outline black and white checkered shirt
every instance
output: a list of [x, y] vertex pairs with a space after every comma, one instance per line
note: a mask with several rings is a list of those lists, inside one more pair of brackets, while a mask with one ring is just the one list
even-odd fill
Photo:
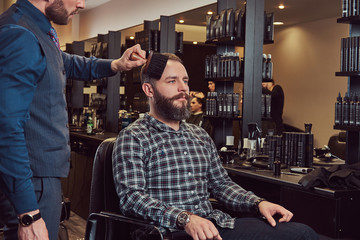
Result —
[[234, 219], [227, 214], [213, 208], [209, 201], [210, 191], [215, 198], [231, 210], [237, 211], [250, 212], [251, 208], [258, 197], [251, 192], [245, 190], [231, 180], [223, 168], [213, 141], [201, 127], [183, 122], [180, 123], [180, 129], [176, 131], [147, 114], [139, 119], [120, 132], [113, 151], [113, 169], [116, 187], [120, 200], [120, 209], [123, 214], [135, 216], [150, 220], [167, 229], [176, 229], [176, 219], [179, 213], [186, 210], [204, 218], [216, 220], [218, 225], [225, 228], [234, 228]]

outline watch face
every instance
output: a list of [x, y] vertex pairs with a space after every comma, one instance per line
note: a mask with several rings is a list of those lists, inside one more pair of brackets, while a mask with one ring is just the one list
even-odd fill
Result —
[[183, 227], [189, 222], [189, 215], [186, 213], [181, 213], [179, 216], [178, 221], [179, 225]]
[[21, 219], [21, 223], [26, 226], [30, 225], [30, 223], [31, 225], [33, 221], [33, 217], [29, 215], [24, 215]]

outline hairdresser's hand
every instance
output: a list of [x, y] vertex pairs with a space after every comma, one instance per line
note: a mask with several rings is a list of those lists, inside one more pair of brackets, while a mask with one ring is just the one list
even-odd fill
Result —
[[217, 229], [212, 222], [196, 215], [191, 215], [190, 218], [190, 222], [186, 224], [185, 229], [185, 230], [193, 239], [194, 240], [222, 240]]
[[[116, 72], [123, 71], [128, 71], [135, 67], [137, 67], [143, 65], [146, 61], [146, 53], [143, 49], [142, 51], [141, 48], [139, 44], [137, 44], [132, 47], [127, 49], [126, 50], [120, 58], [112, 61], [111, 66], [112, 71]], [[135, 60], [137, 61], [130, 60], [130, 55], [134, 52], [141, 56], [144, 59]]]
[[[32, 223], [31, 225], [27, 226], [22, 226], [20, 223], [18, 229], [18, 234], [19, 240], [49, 240], [48, 231], [45, 224], [44, 220], [41, 218], [40, 219]], [[39, 212], [39, 209], [35, 211], [29, 212], [29, 214], [35, 214]]]
[[279, 220], [280, 224], [282, 222], [289, 222], [293, 216], [293, 213], [289, 211], [283, 207], [277, 204], [272, 203], [267, 201], [261, 201], [259, 205], [259, 211], [267, 220], [270, 224], [270, 225], [274, 227], [276, 226], [276, 222], [273, 217], [275, 214], [279, 214], [282, 216]]

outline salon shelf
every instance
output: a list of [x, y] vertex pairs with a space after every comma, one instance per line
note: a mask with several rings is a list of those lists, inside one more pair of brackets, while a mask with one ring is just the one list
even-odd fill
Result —
[[[344, 130], [347, 132], [346, 147], [346, 164], [358, 163], [360, 158], [360, 148], [359, 144], [360, 140], [360, 126], [340, 125], [334, 125], [334, 129], [340, 130]], [[349, 38], [360, 36], [360, 15], [355, 16], [343, 17], [337, 19], [337, 23], [345, 24], [349, 24]], [[360, 79], [360, 71], [350, 71], [348, 72], [336, 72], [335, 75], [340, 76], [347, 77], [348, 81], [347, 86], [347, 92], [359, 92], [360, 90], [359, 77]], [[350, 59], [349, 62], [354, 61], [354, 59]]]
[[274, 79], [268, 78], [263, 78], [262, 82], [272, 82], [273, 80]]
[[359, 131], [360, 133], [360, 126], [352, 126], [348, 125], [350, 126], [344, 125], [334, 125], [333, 128], [337, 130], [352, 131]]
[[360, 16], [352, 16], [348, 17], [344, 17], [340, 18], [337, 19], [337, 23], [352, 24], [360, 24]]
[[[223, 37], [225, 38], [221, 38], [212, 40], [208, 40], [204, 43], [209, 44], [222, 45], [226, 45], [233, 44], [237, 46], [242, 46], [242, 48], [245, 44], [245, 41], [242, 39], [241, 39], [234, 37]], [[264, 40], [264, 44], [272, 44], [275, 42], [272, 40]]]
[[[225, 77], [223, 78], [205, 78], [205, 81], [209, 81], [224, 82], [243, 82], [243, 77], [231, 77], [225, 78]], [[262, 82], [272, 82], [272, 79], [270, 78], [263, 78]]]
[[349, 76], [360, 77], [360, 71], [352, 71], [350, 72], [336, 72], [335, 75], [338, 76], [346, 76], [344, 77]]
[[205, 78], [205, 81], [209, 81], [224, 82], [243, 82], [243, 77], [223, 77], [221, 78]]
[[215, 116], [208, 115], [204, 115], [205, 118], [221, 120], [241, 120], [242, 118], [242, 116], [232, 117]]

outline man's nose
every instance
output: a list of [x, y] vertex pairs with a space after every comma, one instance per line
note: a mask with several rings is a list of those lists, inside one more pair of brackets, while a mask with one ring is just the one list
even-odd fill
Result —
[[86, 8], [85, 7], [85, 0], [78, 0], [77, 2], [77, 6], [75, 7], [82, 9]]
[[178, 86], [179, 90], [179, 91], [183, 91], [187, 92], [188, 90], [188, 85], [184, 82], [182, 81], [178, 81], [180, 82]]

